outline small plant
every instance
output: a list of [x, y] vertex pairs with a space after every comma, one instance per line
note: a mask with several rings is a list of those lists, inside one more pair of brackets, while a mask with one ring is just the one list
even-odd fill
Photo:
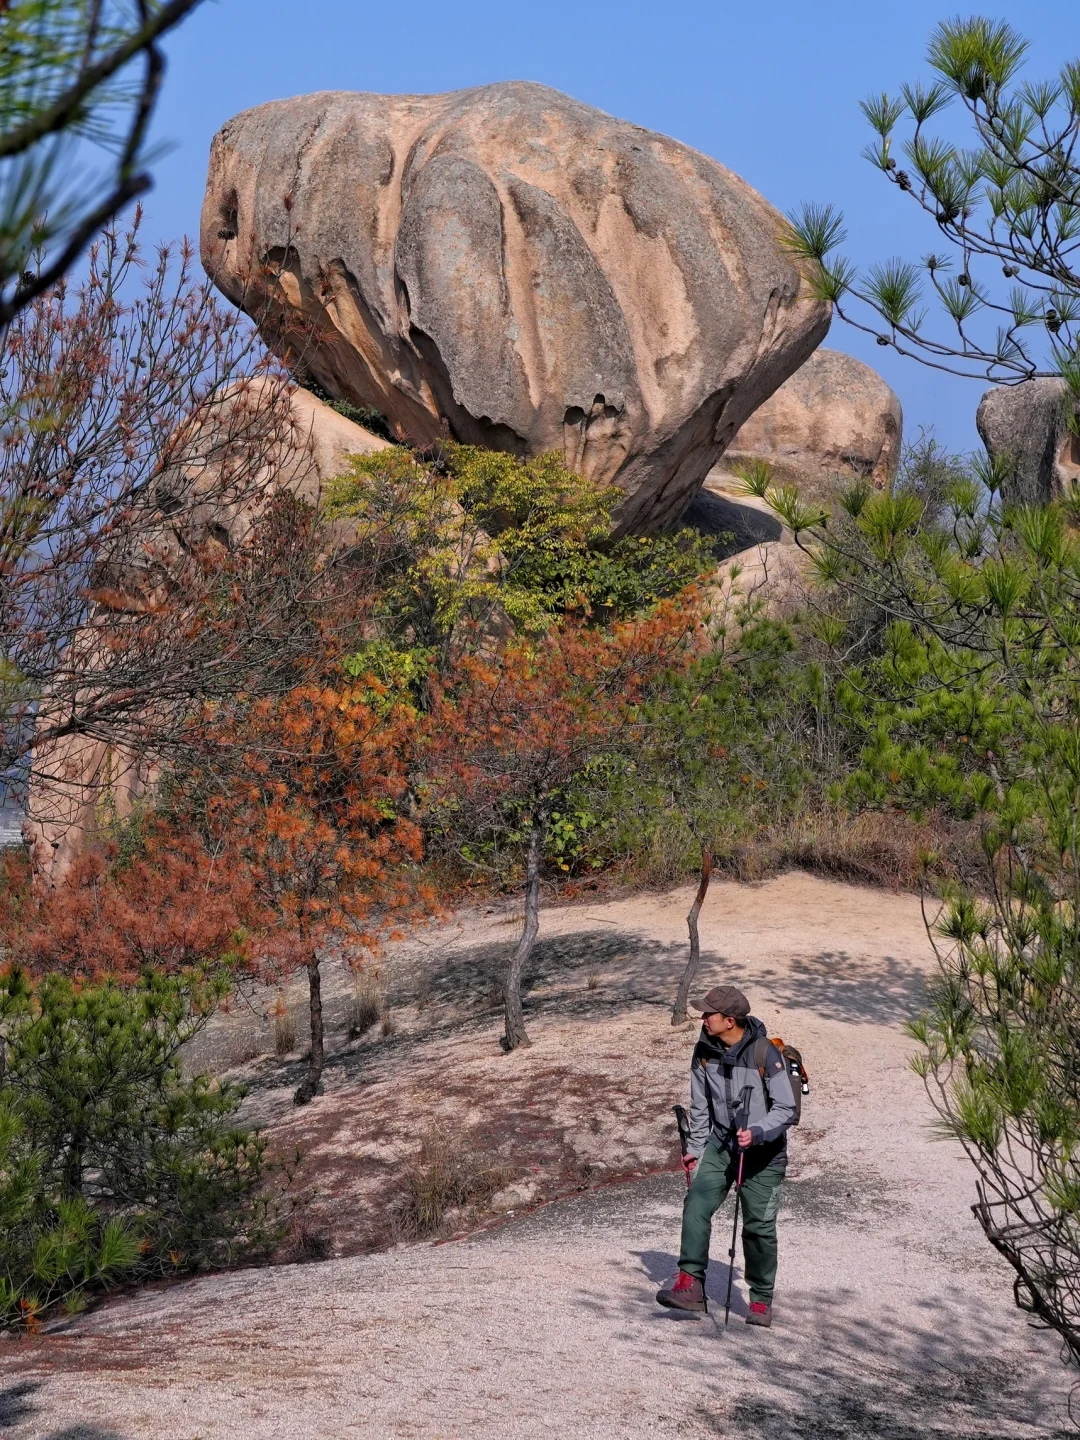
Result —
[[392, 1207], [393, 1227], [400, 1239], [421, 1239], [436, 1235], [442, 1230], [449, 1211], [470, 1205], [482, 1205], [507, 1183], [509, 1177], [505, 1168], [489, 1162], [488, 1158], [475, 1150], [465, 1135], [448, 1136], [432, 1130], [423, 1140], [419, 1154], [405, 1174], [404, 1192]]
[[312, 1225], [309, 1219], [301, 1215], [295, 1220], [286, 1250], [286, 1255], [297, 1262], [302, 1263], [318, 1262], [328, 1259], [333, 1253], [333, 1244], [330, 1235], [324, 1230]]
[[297, 1041], [297, 1030], [295, 1014], [286, 1004], [283, 996], [279, 993], [272, 1014], [274, 1025], [274, 1052], [277, 1057], [282, 1058], [289, 1055], [295, 1050]]
[[587, 976], [586, 985], [587, 991], [596, 991], [599, 987], [599, 976], [594, 972]]
[[347, 1015], [348, 1023], [348, 1035], [351, 1041], [360, 1038], [382, 1019], [384, 997], [376, 972], [372, 977], [355, 977], [354, 993], [349, 1002]]
[[766, 499], [775, 479], [775, 467], [761, 457], [753, 457], [749, 459], [737, 462], [732, 467], [732, 471], [738, 479], [741, 492], [752, 498]]
[[229, 1049], [229, 1068], [241, 1066], [261, 1057], [265, 1049], [262, 1037], [257, 1030], [244, 1026], [233, 1036]]
[[397, 1024], [392, 1014], [389, 1009], [385, 1009], [382, 1014], [381, 1021], [381, 1034], [385, 1039], [395, 1034], [397, 1030]]

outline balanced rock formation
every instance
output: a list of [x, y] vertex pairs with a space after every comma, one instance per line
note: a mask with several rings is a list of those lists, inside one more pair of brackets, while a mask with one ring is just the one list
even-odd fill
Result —
[[514, 82], [429, 97], [330, 92], [261, 105], [230, 120], [213, 140], [201, 230], [202, 263], [221, 290], [255, 319], [271, 347], [304, 367], [330, 395], [381, 410], [402, 437], [424, 446], [443, 436], [525, 455], [556, 449], [588, 479], [625, 490], [619, 528], [651, 532], [677, 519], [741, 425], [809, 356], [827, 332], [830, 308], [812, 296], [799, 267], [779, 244], [783, 220], [751, 187], [723, 166], [673, 140], [618, 120], [542, 86]]
[[821, 348], [752, 415], [733, 440], [720, 466], [726, 472], [737, 462], [761, 457], [774, 466], [780, 483], [795, 483], [805, 497], [825, 502], [833, 498], [837, 483], [863, 477], [879, 488], [884, 487], [897, 471], [902, 441], [902, 409], [898, 397], [871, 366], [840, 352]]
[[[157, 512], [95, 577], [96, 625], [107, 624], [107, 612], [140, 611], [168, 606], [176, 592], [172, 556], [209, 539], [233, 549], [244, 542], [261, 506], [285, 488], [313, 502], [328, 481], [346, 471], [349, 456], [387, 448], [389, 443], [337, 413], [309, 392], [256, 378], [230, 387], [213, 398], [170, 439], [151, 497]], [[71, 735], [34, 757], [24, 832], [36, 881], [51, 886], [64, 879], [86, 839], [105, 821], [126, 818], [154, 786], [158, 774], [153, 758], [97, 736]]]
[[1014, 503], [1045, 503], [1080, 485], [1080, 439], [1069, 430], [1070, 406], [1064, 381], [1050, 378], [1027, 381], [1013, 386], [994, 387], [984, 394], [976, 415], [978, 432], [991, 458], [1008, 460], [1012, 471], [1003, 488], [1004, 498]]

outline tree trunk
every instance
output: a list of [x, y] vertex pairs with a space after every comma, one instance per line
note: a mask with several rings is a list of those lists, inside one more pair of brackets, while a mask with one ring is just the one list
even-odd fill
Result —
[[698, 919], [710, 883], [713, 858], [711, 846], [704, 845], [702, 851], [699, 886], [693, 903], [687, 917], [690, 946], [689, 958], [681, 978], [671, 1016], [671, 1024], [676, 1027], [686, 1021], [689, 993], [697, 972], [700, 960], [700, 947]]
[[509, 1051], [521, 1045], [531, 1044], [524, 1025], [521, 995], [521, 986], [523, 970], [533, 948], [539, 929], [540, 881], [541, 848], [544, 826], [542, 821], [536, 820], [530, 830], [526, 861], [525, 916], [523, 932], [511, 959], [507, 974], [505, 989], [505, 1029], [504, 1048]]
[[294, 1094], [294, 1105], [307, 1104], [319, 1091], [324, 1062], [324, 1032], [321, 987], [320, 961], [317, 949], [313, 945], [307, 965], [309, 984], [309, 1006], [311, 1038], [309, 1072]]

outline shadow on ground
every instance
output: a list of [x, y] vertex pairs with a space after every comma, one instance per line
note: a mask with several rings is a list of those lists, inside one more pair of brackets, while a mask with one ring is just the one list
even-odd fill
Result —
[[[522, 983], [526, 1011], [554, 1006], [563, 1014], [611, 1005], [640, 1004], [669, 1005], [686, 960], [685, 946], [666, 944], [638, 934], [596, 929], [543, 939], [537, 944]], [[740, 984], [752, 995], [766, 991], [777, 1005], [811, 1009], [826, 1019], [888, 1025], [901, 1021], [918, 1012], [925, 996], [926, 976], [919, 966], [894, 956], [864, 960], [845, 951], [828, 950], [795, 959], [790, 974], [762, 964], [749, 966], [714, 951], [703, 951], [697, 989], [723, 981]], [[455, 1011], [462, 1019], [498, 1010], [502, 1002], [502, 979], [513, 942], [509, 940], [447, 953], [394, 993], [394, 1001]], [[605, 968], [618, 965], [622, 973], [615, 979], [604, 974]], [[586, 989], [588, 975], [596, 975], [596, 990]]]
[[[0, 1431], [22, 1426], [40, 1416], [41, 1402], [35, 1399], [43, 1389], [40, 1381], [23, 1381], [0, 1389]], [[119, 1432], [94, 1425], [81, 1424], [57, 1430], [36, 1429], [34, 1433], [41, 1440], [125, 1440]]]
[[[1060, 1395], [1046, 1394], [1045, 1376], [1030, 1380], [1015, 1363], [1001, 1363], [999, 1333], [961, 1310], [959, 1297], [946, 1297], [922, 1305], [925, 1320], [918, 1326], [893, 1322], [885, 1313], [818, 1317], [812, 1336], [782, 1337], [779, 1327], [767, 1335], [768, 1352], [750, 1356], [747, 1364], [764, 1382], [762, 1394], [733, 1401], [726, 1409], [706, 1402], [698, 1416], [714, 1435], [751, 1434], [766, 1440], [956, 1440], [960, 1436], [989, 1440], [1016, 1440], [1017, 1435], [1038, 1434], [1042, 1440], [1064, 1440], [1077, 1434], [1066, 1418], [1070, 1373], [1062, 1368]], [[794, 1308], [821, 1298], [792, 1296], [789, 1303]], [[758, 1340], [744, 1332], [742, 1340]]]
[[683, 515], [683, 523], [703, 535], [713, 540], [713, 549], [718, 561], [722, 561], [739, 552], [754, 546], [779, 540], [782, 534], [782, 525], [775, 516], [707, 490], [701, 489]]
[[[537, 943], [523, 979], [523, 1005], [527, 1021], [540, 1015], [596, 1019], [629, 1006], [669, 1007], [686, 960], [684, 945], [663, 943], [633, 932], [596, 928], [545, 938]], [[765, 964], [752, 966], [714, 951], [704, 951], [696, 989], [703, 991], [718, 983], [734, 983], [745, 989], [754, 1003], [766, 998], [775, 1008], [804, 1008], [832, 1021], [894, 1025], [913, 1017], [924, 1006], [927, 976], [919, 966], [893, 955], [868, 961], [844, 951], [826, 950], [794, 959], [790, 973]], [[508, 928], [507, 939], [471, 947], [449, 948], [403, 970], [393, 978], [389, 998], [393, 1007], [414, 1006], [439, 1030], [467, 1032], [470, 1027], [488, 1023], [501, 1011], [503, 977], [516, 932]], [[356, 1081], [430, 1038], [426, 1028], [383, 1038], [374, 1030], [369, 1041], [346, 1048], [331, 1048], [325, 1070]], [[306, 1071], [306, 1061], [268, 1059], [244, 1081], [254, 1093], [298, 1084]], [[327, 1006], [328, 1030], [338, 1024], [345, 1001]]]

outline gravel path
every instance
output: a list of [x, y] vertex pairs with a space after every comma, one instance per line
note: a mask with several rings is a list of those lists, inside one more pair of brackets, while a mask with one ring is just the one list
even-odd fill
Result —
[[[1009, 1277], [970, 1215], [972, 1171], [955, 1147], [931, 1140], [922, 1088], [905, 1063], [911, 1044], [899, 1030], [930, 961], [916, 901], [791, 875], [758, 887], [720, 886], [710, 900], [706, 982], [736, 976], [748, 987], [757, 1012], [803, 1046], [814, 1078], [781, 1211], [781, 1270], [773, 1330], [745, 1327], [745, 1294], [738, 1268], [731, 1326], [721, 1325], [726, 1267], [714, 1261], [709, 1281], [713, 1312], [704, 1319], [671, 1315], [655, 1306], [652, 1293], [674, 1268], [682, 1180], [670, 1172], [608, 1186], [546, 1206], [468, 1240], [197, 1280], [112, 1302], [46, 1339], [0, 1344], [0, 1431], [16, 1440], [303, 1440], [318, 1437], [623, 1440], [660, 1436], [827, 1440], [1054, 1440], [1075, 1434], [1065, 1413], [1070, 1380], [1051, 1339], [1012, 1308]], [[583, 908], [576, 921], [586, 931], [602, 917], [631, 933], [673, 943], [688, 899], [679, 893]], [[529, 1021], [535, 1040], [528, 1063], [559, 1055], [566, 1027], [540, 1009]], [[724, 1209], [714, 1250], [725, 1251], [730, 1213]], [[573, 930], [576, 911], [560, 911], [555, 929]], [[667, 1015], [653, 1005], [656, 1038], [663, 1036]], [[493, 1045], [495, 1025], [474, 1043]]]

